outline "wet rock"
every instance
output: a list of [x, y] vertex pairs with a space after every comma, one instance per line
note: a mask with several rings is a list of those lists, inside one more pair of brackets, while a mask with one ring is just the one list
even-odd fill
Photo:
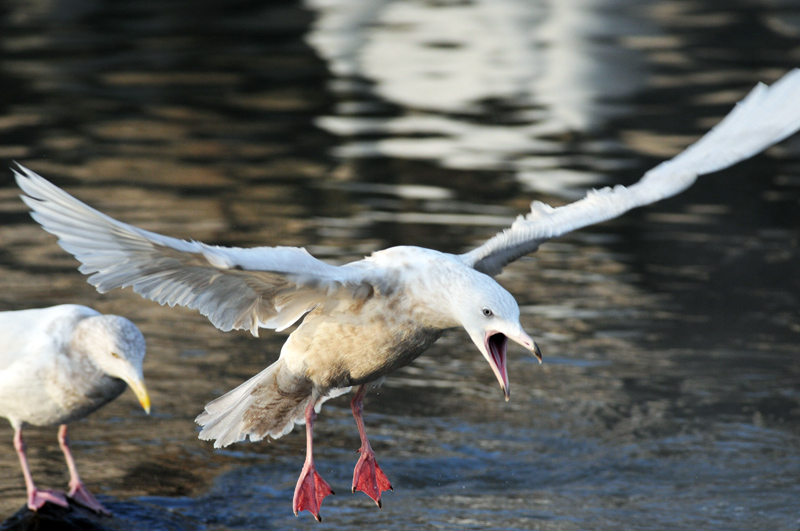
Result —
[[72, 503], [69, 509], [47, 503], [43, 508], [36, 512], [30, 511], [26, 505], [0, 524], [0, 531], [160, 531], [192, 531], [199, 528], [196, 522], [158, 506], [133, 502], [109, 502], [103, 500], [104, 504], [113, 512], [115, 516], [101, 516], [79, 505]]
[[75, 530], [86, 531], [108, 531], [115, 529], [105, 524], [114, 518], [99, 516], [88, 510], [73, 504], [69, 509], [47, 503], [38, 512], [30, 511], [26, 505], [0, 525], [0, 531], [71, 531]]

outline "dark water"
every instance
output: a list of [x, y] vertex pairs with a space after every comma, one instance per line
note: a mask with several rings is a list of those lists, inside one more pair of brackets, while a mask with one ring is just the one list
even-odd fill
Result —
[[[176, 1], [54, 2], [7, 1], [0, 4], [0, 162], [21, 161], [112, 216], [157, 232], [224, 245], [299, 245], [332, 262], [347, 261], [392, 244], [414, 244], [449, 251], [465, 251], [504, 226], [534, 198], [559, 204], [580, 196], [584, 187], [632, 182], [656, 162], [675, 154], [709, 128], [758, 81], [772, 82], [800, 62], [800, 8], [790, 1], [424, 1], [190, 2]], [[462, 331], [447, 333], [433, 349], [366, 398], [366, 423], [380, 462], [395, 487], [380, 511], [364, 494], [348, 494], [359, 439], [345, 397], [326, 403], [316, 432], [318, 469], [338, 493], [323, 503], [324, 524], [291, 513], [292, 491], [303, 461], [304, 437], [299, 430], [273, 443], [243, 444], [217, 451], [197, 438], [193, 419], [204, 404], [274, 361], [285, 337], [278, 334], [221, 333], [193, 311], [161, 307], [124, 290], [98, 295], [54, 241], [28, 218], [8, 171], [0, 173], [0, 310], [76, 302], [134, 319], [149, 340], [145, 371], [155, 410], [146, 418], [130, 392], [70, 430], [83, 479], [117, 514], [122, 529], [416, 529], [659, 530], [663, 529], [796, 530], [800, 527], [800, 290], [800, 139], [795, 138], [736, 168], [708, 177], [678, 197], [545, 245], [535, 256], [512, 265], [499, 279], [520, 301], [525, 329], [540, 342], [547, 362], [541, 366], [517, 349], [510, 354], [512, 400], [506, 404], [485, 362]], [[34, 476], [41, 486], [64, 487], [67, 479], [52, 429], [27, 431]], [[24, 504], [24, 486], [7, 427], [1, 427], [0, 516], [9, 516]]]

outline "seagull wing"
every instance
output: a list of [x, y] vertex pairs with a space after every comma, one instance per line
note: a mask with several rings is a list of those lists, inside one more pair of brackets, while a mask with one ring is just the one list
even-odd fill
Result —
[[30, 214], [45, 230], [59, 237], [59, 244], [81, 262], [80, 272], [91, 275], [87, 280], [101, 292], [129, 286], [144, 297], [170, 306], [179, 305], [198, 310], [221, 330], [246, 329], [256, 335], [259, 327], [281, 330], [291, 325], [316, 306], [331, 298], [357, 298], [370, 296], [373, 287], [364, 268], [330, 265], [315, 258], [302, 248], [282, 247], [231, 248], [207, 245], [201, 242], [180, 240], [151, 232], [118, 221], [84, 204], [29, 169], [19, 165], [14, 171], [18, 185], [26, 193], [21, 198], [34, 211]]
[[640, 181], [628, 187], [620, 186], [591, 191], [586, 197], [571, 204], [555, 208], [537, 201], [532, 203], [530, 214], [518, 217], [511, 227], [496, 235], [477, 248], [460, 256], [462, 261], [480, 271], [493, 276], [499, 274], [505, 265], [537, 249], [541, 243], [580, 228], [617, 217], [634, 208], [653, 203], [680, 193], [693, 184], [698, 176], [721, 170], [750, 157], [793, 134], [800, 128], [800, 70], [796, 68], [770, 87], [760, 83], [715, 127], [694, 144], [672, 159], [664, 162], [647, 172]]

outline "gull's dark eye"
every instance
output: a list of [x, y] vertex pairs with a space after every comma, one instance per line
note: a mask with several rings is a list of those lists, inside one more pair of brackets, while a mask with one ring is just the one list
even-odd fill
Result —
[[493, 316], [493, 313], [491, 309], [487, 308], [483, 308], [483, 310], [482, 311], [484, 316], [489, 317]]

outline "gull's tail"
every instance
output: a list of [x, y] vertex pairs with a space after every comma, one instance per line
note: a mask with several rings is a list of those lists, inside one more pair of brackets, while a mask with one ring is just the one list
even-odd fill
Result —
[[226, 394], [207, 404], [204, 412], [195, 419], [203, 428], [198, 436], [205, 440], [215, 440], [214, 447], [223, 447], [243, 440], [249, 437], [251, 441], [258, 441], [268, 436], [275, 439], [290, 432], [295, 423], [304, 424], [304, 410], [313, 395], [313, 384], [304, 377], [299, 377], [287, 369], [283, 358]]

